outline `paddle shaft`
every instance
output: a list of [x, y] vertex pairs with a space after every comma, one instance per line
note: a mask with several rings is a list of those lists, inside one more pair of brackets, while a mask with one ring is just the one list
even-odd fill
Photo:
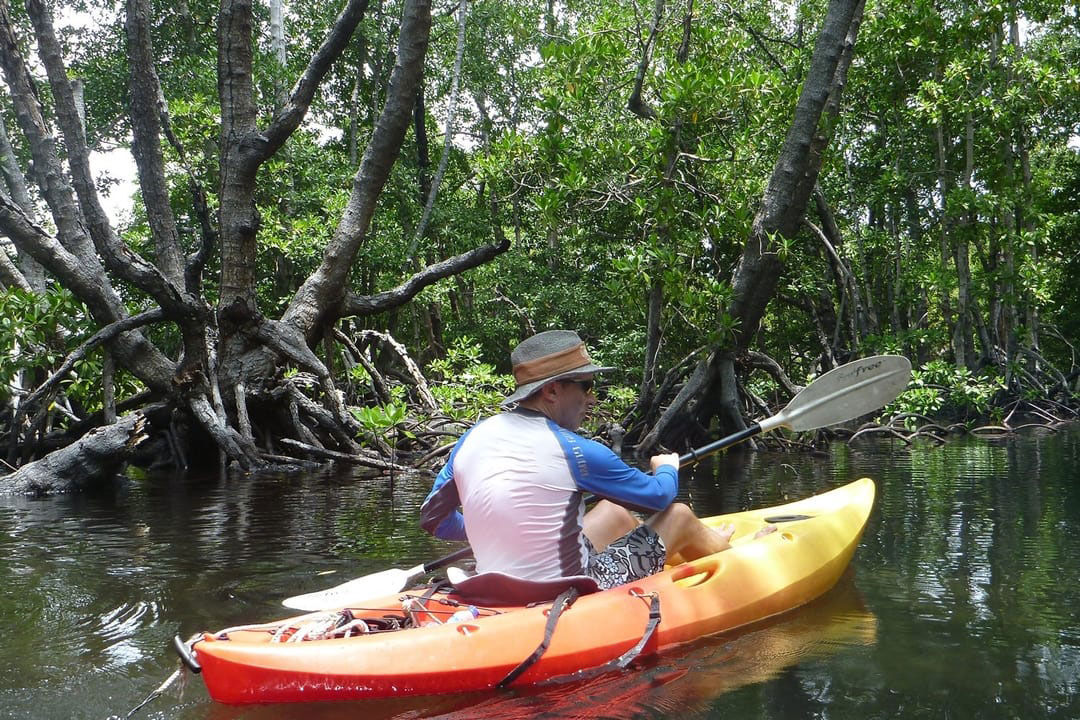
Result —
[[472, 548], [468, 545], [454, 552], [447, 555], [424, 564], [423, 568], [423, 572], [427, 573], [445, 566], [462, 559], [467, 558], [472, 556]]
[[736, 444], [762, 432], [763, 428], [760, 423], [755, 422], [742, 430], [708, 444], [699, 448], [691, 450], [679, 458], [679, 468], [693, 464], [721, 450]]

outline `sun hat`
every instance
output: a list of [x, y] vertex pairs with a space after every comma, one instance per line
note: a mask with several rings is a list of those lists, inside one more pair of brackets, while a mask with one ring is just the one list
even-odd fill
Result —
[[521, 342], [511, 353], [513, 372], [517, 387], [501, 404], [508, 405], [523, 400], [549, 382], [586, 376], [617, 369], [613, 367], [603, 367], [593, 364], [581, 339], [576, 332], [568, 330], [552, 330], [539, 333]]

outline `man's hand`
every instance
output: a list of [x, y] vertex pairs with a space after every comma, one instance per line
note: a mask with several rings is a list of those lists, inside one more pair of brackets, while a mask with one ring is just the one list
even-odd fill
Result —
[[671, 465], [678, 469], [679, 465], [679, 457], [678, 453], [667, 453], [651, 456], [650, 463], [652, 471], [654, 474], [661, 465]]

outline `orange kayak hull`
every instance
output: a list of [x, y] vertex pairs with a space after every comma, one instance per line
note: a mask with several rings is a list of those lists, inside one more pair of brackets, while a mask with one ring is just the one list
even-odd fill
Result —
[[[862, 479], [828, 492], [785, 505], [708, 518], [707, 524], [733, 523], [737, 529], [730, 550], [673, 567], [635, 583], [581, 597], [561, 615], [546, 653], [514, 682], [514, 686], [532, 684], [604, 665], [640, 642], [649, 618], [649, 601], [654, 592], [659, 598], [661, 622], [641, 654], [646, 655], [710, 634], [727, 631], [783, 613], [810, 602], [832, 588], [848, 566], [870, 515], [875, 495], [874, 482]], [[266, 630], [230, 630], [227, 635], [206, 633], [192, 646], [211, 698], [224, 703], [308, 702], [453, 693], [491, 689], [538, 647], [543, 638], [550, 603], [526, 608], [505, 608], [463, 623], [451, 623], [332, 639], [274, 642]], [[355, 615], [367, 617], [402, 613], [401, 593], [354, 608]], [[439, 604], [443, 595], [435, 595], [427, 607], [434, 612], [458, 610], [452, 595], [448, 605]], [[753, 534], [768, 522], [776, 522], [778, 531], [754, 540]]]

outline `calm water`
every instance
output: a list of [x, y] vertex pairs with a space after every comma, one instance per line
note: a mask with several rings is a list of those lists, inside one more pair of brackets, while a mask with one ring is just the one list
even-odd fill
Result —
[[[684, 480], [684, 495], [701, 515], [775, 504], [868, 476], [878, 480], [879, 501], [850, 571], [826, 598], [767, 625], [699, 641], [621, 673], [578, 685], [457, 697], [324, 705], [228, 707], [210, 701], [198, 677], [172, 689], [136, 714], [135, 718], [250, 720], [363, 718], [724, 718], [1080, 718], [1080, 427], [996, 441], [962, 440], [940, 447], [881, 444], [838, 445], [828, 458], [739, 453]], [[420, 476], [373, 480], [349, 477], [312, 477], [225, 481], [157, 478], [124, 484], [97, 494], [39, 500], [0, 497], [0, 717], [58, 719], [122, 717], [175, 670], [170, 637], [281, 616], [280, 598], [388, 567], [408, 567], [446, 553], [449, 547], [421, 535], [415, 527], [416, 510], [431, 481]]]

